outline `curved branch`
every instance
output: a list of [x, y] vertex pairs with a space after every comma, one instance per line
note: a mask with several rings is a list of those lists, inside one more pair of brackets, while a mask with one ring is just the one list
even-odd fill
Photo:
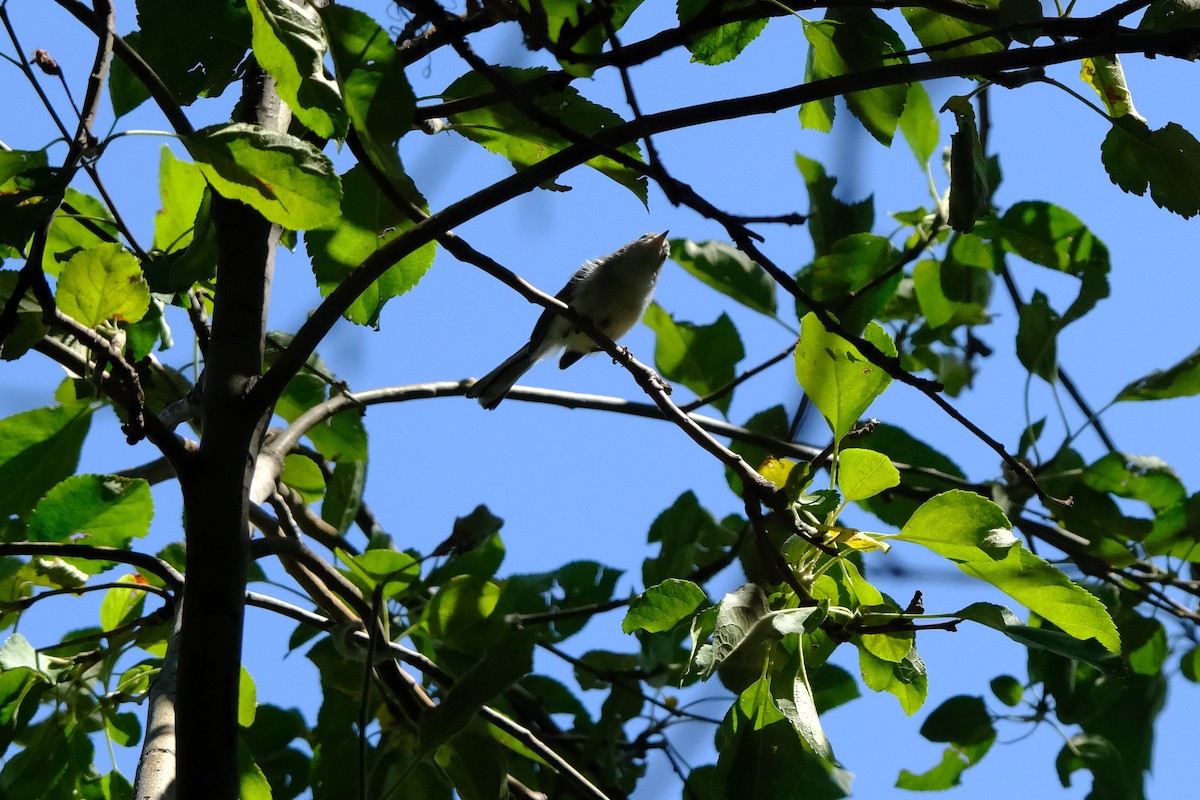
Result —
[[[593, 138], [607, 147], [618, 146], [653, 134], [720, 121], [775, 112], [817, 100], [890, 85], [972, 74], [985, 74], [1070, 61], [1093, 56], [1135, 52], [1166, 55], [1186, 51], [1191, 44], [1192, 33], [1186, 30], [1150, 32], [1120, 30], [1080, 41], [872, 69], [769, 92], [669, 110], [601, 131]], [[456, 226], [537, 187], [596, 155], [594, 148], [574, 144], [427, 217], [386, 244], [362, 262], [322, 302], [299, 329], [288, 347], [251, 392], [264, 409], [269, 407], [354, 300], [393, 265], [418, 248], [442, 236]], [[857, 337], [844, 337], [855, 343], [867, 358], [886, 360], [882, 353]], [[789, 277], [783, 288], [797, 297], [803, 294]]]
[[167, 562], [154, 556], [144, 553], [104, 546], [57, 542], [16, 542], [14, 543], [0, 543], [0, 556], [9, 555], [31, 555], [70, 558], [80, 558], [98, 561], [112, 561], [128, 564], [155, 575], [164, 581], [171, 590], [178, 591], [184, 585], [184, 576]]

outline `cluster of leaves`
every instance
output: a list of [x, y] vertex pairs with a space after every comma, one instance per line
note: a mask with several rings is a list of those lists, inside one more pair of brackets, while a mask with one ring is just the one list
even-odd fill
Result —
[[[306, 446], [283, 455], [277, 490], [298, 527], [329, 547], [338, 568], [312, 554], [355, 617], [338, 619], [326, 597], [311, 597], [328, 619], [274, 605], [303, 619], [291, 640], [321, 672], [322, 709], [313, 723], [296, 710], [255, 704], [252, 678], [243, 672], [239, 710], [243, 798], [344, 797], [351, 785], [382, 798], [401, 785], [412, 797], [496, 797], [518, 785], [549, 794], [628, 795], [674, 722], [697, 718], [667, 693], [716, 677], [736, 698], [716, 728], [717, 763], [691, 771], [685, 791], [706, 797], [846, 797], [850, 781], [821, 725], [821, 713], [857, 697], [860, 682], [829, 659], [843, 643], [856, 649], [862, 686], [894, 695], [909, 715], [925, 703], [929, 676], [916, 648], [917, 631], [974, 622], [1030, 650], [1028, 677], [997, 676], [990, 686], [998, 713], [981, 697], [954, 697], [929, 714], [920, 733], [948, 746], [940, 765], [897, 779], [905, 789], [947, 789], [989, 750], [1008, 709], [1028, 705], [1025, 724], [1053, 719], [1078, 729], [1056, 761], [1063, 782], [1084, 768], [1114, 797], [1140, 797], [1171, 643], [1147, 604], [1175, 613], [1162, 590], [1199, 559], [1196, 497], [1163, 462], [1111, 452], [1090, 464], [1065, 441], [1049, 459], [1038, 455], [1044, 421], [1029, 421], [1015, 456], [1037, 468], [973, 484], [947, 456], [898, 427], [858, 423], [897, 374], [929, 373], [952, 397], [968, 386], [980, 365], [995, 283], [1017, 258], [1079, 282], [1074, 300], [1057, 310], [1043, 291], [1016, 302], [1020, 323], [1013, 349], [1030, 376], [1060, 382], [1055, 337], [1108, 295], [1109, 251], [1079, 218], [1049, 201], [994, 205], [1001, 167], [989, 157], [969, 96], [953, 97], [948, 187], [924, 206], [892, 215], [902, 232], [881, 237], [872, 198], [844, 202], [822, 164], [797, 153], [794, 162], [808, 189], [813, 260], [794, 274], [791, 309], [778, 303], [779, 273], [727, 242], [672, 241], [672, 259], [708, 286], [784, 327], [799, 387], [831, 428], [831, 448], [810, 463], [788, 460], [788, 413], [769, 407], [746, 421], [755, 443], [734, 446], [781, 498], [763, 519], [714, 519], [691, 493], [681, 496], [650, 528], [640, 596], [614, 599], [618, 570], [582, 561], [539, 575], [504, 575], [500, 521], [482, 508], [459, 520], [446, 544], [428, 555], [397, 548], [366, 509], [367, 433], [359, 414], [345, 411], [304, 427]], [[0, 624], [14, 627], [27, 607], [58, 594], [105, 591], [98, 622], [38, 651], [16, 633], [0, 649], [0, 750], [13, 752], [0, 771], [3, 797], [130, 798], [133, 789], [118, 771], [101, 774], [93, 763], [96, 735], [129, 747], [142, 740], [139, 717], [127, 707], [146, 698], [165, 658], [184, 551], [179, 545], [131, 559], [154, 514], [146, 479], [77, 473], [80, 449], [102, 403], [131, 412], [89, 330], [135, 366], [144, 410], [153, 415], [187, 403], [196, 386], [152, 357], [173, 345], [166, 310], [187, 309], [201, 339], [204, 313], [220, 302], [215, 198], [235, 199], [302, 240], [318, 287], [350, 321], [375, 326], [386, 301], [414, 288], [434, 261], [428, 204], [405, 174], [397, 143], [412, 130], [451, 131], [510, 161], [517, 173], [494, 194], [562, 188], [560, 173], [582, 163], [649, 203], [648, 167], [625, 121], [571, 84], [608, 64], [605, 46], [639, 3], [520, 2], [440, 20], [436, 4], [412, 2], [427, 18], [397, 50], [381, 25], [359, 10], [272, 0], [139, 1], [138, 30], [123, 40], [159, 79], [149, 82], [136, 61], [117, 60], [108, 89], [118, 118], [152, 97], [179, 109], [223, 92], [255, 65], [270, 74], [304, 135], [235, 123], [175, 131], [191, 162], [162, 149], [153, 244], [143, 251], [105, 202], [75, 189], [76, 164], [52, 168], [45, 150], [0, 151], [0, 255], [29, 262], [22, 272], [0, 271], [6, 361], [43, 350], [74, 371], [55, 394], [56, 405], [0, 420]], [[837, 96], [877, 142], [889, 146], [898, 130], [932, 178], [940, 127], [917, 70], [885, 78], [887, 70], [918, 64], [886, 17], [864, 8], [830, 8], [823, 19], [803, 21], [810, 92], [797, 111], [803, 127], [832, 131]], [[1188, 218], [1200, 211], [1200, 144], [1175, 123], [1153, 130], [1136, 112], [1115, 56], [1095, 55], [1082, 65], [1111, 126], [1100, 156], [1114, 184]], [[1038, 3], [989, 0], [961, 10], [906, 8], [899, 15], [932, 64], [974, 65], [1034, 43], [1051, 24]], [[659, 372], [728, 415], [746, 351], [730, 315], [696, 325], [655, 304], [647, 313]], [[419, 107], [404, 70], [428, 48], [496, 21], [511, 13], [529, 44], [550, 54], [562, 69], [478, 66]], [[869, 566], [895, 546], [919, 545], [1030, 610], [1028, 621], [996, 603], [926, 612], [917, 596], [904, 607], [868, 582]], [[681, 0], [677, 41], [706, 66], [732, 61], [784, 10], [772, 4]], [[274, 401], [277, 418], [292, 426], [339, 394], [333, 371], [314, 354]], [[1200, 394], [1200, 354], [1129, 384], [1118, 403]], [[627, 652], [597, 650], [570, 657], [560, 648], [597, 611], [626, 605]], [[395, 656], [423, 671], [428, 707], [414, 720], [373, 669]], [[1195, 26], [1193, 2], [1157, 0], [1142, 18], [1141, 32], [1168, 34]], [[1057, 547], [1095, 582], [1075, 582], [1016, 538], [1014, 528]], [[577, 688], [533, 670], [536, 648], [570, 660]], [[749, 581], [714, 604], [706, 582], [735, 561]], [[53, 289], [58, 319], [26, 292], [30, 270]], [[347, 143], [359, 162], [340, 175], [320, 145]], [[852, 505], [897, 531], [859, 531], [842, 519]], [[269, 337], [263, 367], [269, 373], [295, 340], [285, 332]], [[1197, 680], [1200, 650], [1175, 654], [1186, 678]], [[91, 580], [122, 562], [138, 569], [107, 584]], [[580, 699], [586, 690], [604, 693], [595, 711]], [[352, 525], [366, 533], [365, 549], [349, 544]], [[1147, 506], [1150, 518], [1127, 515], [1131, 502]], [[1058, 527], [1040, 522], [1037, 495]], [[147, 593], [168, 601], [147, 613]]]

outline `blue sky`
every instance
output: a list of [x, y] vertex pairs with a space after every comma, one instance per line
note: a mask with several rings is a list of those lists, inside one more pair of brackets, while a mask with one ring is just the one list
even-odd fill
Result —
[[[508, 401], [492, 414], [459, 397], [372, 408], [367, 417], [372, 457], [367, 499], [400, 546], [428, 550], [480, 502], [505, 520], [506, 572], [535, 572], [587, 558], [627, 570], [619, 591], [638, 590], [646, 528], [681, 493], [691, 489], [717, 517], [741, 511], [718, 466], [668, 424]], [[996, 197], [1002, 208], [1025, 199], [1047, 200], [1069, 209], [1106, 243], [1112, 255], [1112, 296], [1059, 336], [1059, 359], [1097, 408], [1137, 376], [1174, 363], [1199, 345], [1191, 320], [1198, 292], [1196, 222], [1182, 220], [1112, 186], [1099, 161], [1099, 146], [1108, 126], [1096, 113], [1057, 88], [1035, 84], [1015, 91], [993, 90], [991, 151], [999, 153], [1005, 178]], [[807, 211], [805, 184], [792, 163], [796, 151], [823, 161], [847, 201], [874, 194], [880, 235], [895, 232], [885, 213], [930, 204], [926, 178], [902, 139], [886, 151], [841, 109], [832, 135], [800, 130], [794, 110], [663, 135], [656, 142], [669, 170], [725, 209], [748, 215]], [[327, 364], [354, 389], [480, 376], [524, 342], [538, 311], [489, 277], [442, 254], [418, 288], [386, 306], [378, 332], [340, 323], [320, 351]], [[555, 292], [582, 260], [604, 254], [642, 233], [670, 228], [673, 238], [723, 238], [716, 224], [670, 206], [652, 187], [649, 214], [629, 192], [588, 169], [564, 176], [572, 192], [528, 194], [458, 230], [464, 238], [546, 291]], [[900, 768], [921, 770], [936, 764], [942, 750], [915, 733], [925, 715], [952, 694], [987, 694], [987, 681], [1002, 670], [1022, 677], [1024, 651], [992, 632], [961, 628], [958, 634], [929, 633], [917, 644], [930, 671], [930, 698], [911, 720], [891, 697], [867, 695], [825, 719], [836, 754], [857, 777], [856, 797], [906, 795], [891, 787]], [[797, 84], [804, 78], [801, 22], [781, 17], [734, 63], [714, 68], [688, 64], [685, 53], [673, 53], [632, 71], [643, 109], [648, 112]], [[995, 322], [977, 332], [998, 351], [956, 406], [1011, 448], [1025, 425], [1025, 406], [1048, 418], [1046, 440], [1054, 450], [1062, 432], [1051, 388], [1026, 378], [1010, 353], [1017, 315], [998, 299]], [[431, 138], [415, 132], [401, 142], [401, 157], [434, 210], [510, 173], [509, 164], [448, 132]], [[1083, 798], [1090, 777], [1078, 772], [1075, 788], [1059, 791], [1052, 764], [1063, 739], [1046, 725], [1021, 743], [997, 746], [965, 779], [957, 797], [1007, 797], [1022, 789], [1049, 797]], [[1116, 406], [1103, 417], [1120, 449], [1165, 458], [1194, 492], [1200, 473], [1194, 437], [1178, 425], [1197, 409], [1195, 400]], [[997, 457], [913, 391], [894, 385], [868, 413], [947, 451], [972, 478], [988, 479], [998, 472]], [[703, 288], [675, 264], [666, 265], [656, 300], [678, 318], [706, 324], [726, 310], [741, 330], [749, 367], [786, 346], [787, 331]], [[299, 653], [280, 661], [291, 626], [251, 609], [246, 659], [263, 701], [313, 710], [315, 677]], [[1157, 128], [1172, 120], [1200, 134], [1194, 64], [1129, 57], [1123, 61], [1138, 110]], [[128, 137], [113, 143], [99, 167], [140, 240], [149, 241], [156, 198], [157, 151], [169, 138]], [[44, 47], [63, 64], [79, 97], [93, 46], [76, 23], [51, 2], [9, 4], [25, 48]], [[1159, 750], [1149, 796], [1169, 798], [1192, 784], [1185, 746], [1186, 707], [1197, 700], [1197, 685], [1175, 681], [1158, 736]], [[920, 587], [930, 610], [950, 611], [991, 595], [986, 589], [928, 573], [926, 562], [897, 548], [887, 558], [917, 570], [917, 578], [877, 581], [899, 600]], [[548, 361], [525, 376], [530, 385], [639, 398], [630, 377], [600, 356], [560, 372]], [[0, 412], [46, 406], [62, 371], [35, 357], [0, 367]], [[319, 298], [304, 260], [284, 254], [278, 265], [270, 318], [275, 329], [294, 330]], [[800, 393], [786, 362], [740, 389], [729, 416], [736, 423], [775, 403], [796, 404]], [[100, 473], [152, 459], [149, 445], [127, 448], [113, 425], [96, 421], [82, 468]], [[786, 269], [797, 270], [812, 258], [808, 231], [764, 226], [764, 251]], [[467, 69], [457, 59], [440, 55], [409, 69], [418, 98], [435, 95]], [[1016, 263], [1013, 273], [1026, 297], [1040, 287], [1063, 309], [1073, 294], [1071, 282], [1033, 265]], [[0, 139], [15, 148], [39, 148], [55, 136], [46, 118], [33, 112], [17, 124], [0, 125]], [[152, 547], [179, 538], [177, 501], [170, 485], [157, 487]], [[596, 618], [570, 651], [626, 646], [618, 613]], [[74, 601], [63, 600], [21, 629], [49, 644], [56, 624], [76, 626]], [[511, 32], [481, 38], [476, 47], [493, 62], [532, 64]], [[711, 731], [682, 727], [677, 740], [694, 765], [711, 762]], [[669, 22], [673, 4], [650, 2], [636, 13], [623, 39]], [[611, 75], [578, 85], [590, 99], [621, 110], [619, 87]], [[32, 108], [28, 89], [11, 67], [0, 88], [5, 107]], [[637, 797], [674, 796], [674, 778], [659, 760]], [[227, 114], [233, 92], [189, 110], [198, 125], [222, 120]], [[148, 104], [117, 124], [119, 129], [167, 127]], [[652, 360], [653, 335], [641, 326], [624, 341], [643, 362]], [[934, 106], [971, 88], [964, 80], [930, 85]], [[1087, 95], [1075, 63], [1049, 70], [1054, 77]], [[135, 27], [132, 3], [118, 2], [118, 32]], [[177, 367], [190, 362], [185, 342], [162, 357]], [[1076, 445], [1090, 458], [1102, 453], [1094, 437], [1085, 432]], [[822, 446], [828, 432], [810, 423], [801, 438]], [[380, 17], [393, 7], [380, 2], [354, 4]], [[713, 591], [736, 588], [739, 577], [724, 574]], [[1025, 732], [1016, 725], [1000, 728], [1002, 743]], [[942, 146], [948, 145], [951, 120], [942, 114]], [[182, 341], [187, 323], [178, 315], [170, 320]], [[946, 173], [935, 163], [934, 176], [943, 191]], [[561, 665], [540, 662], [539, 667], [564, 675]], [[112, 117], [106, 108], [97, 129], [106, 130]], [[837, 660], [854, 672], [851, 651]], [[716, 715], [721, 704], [699, 707]]]

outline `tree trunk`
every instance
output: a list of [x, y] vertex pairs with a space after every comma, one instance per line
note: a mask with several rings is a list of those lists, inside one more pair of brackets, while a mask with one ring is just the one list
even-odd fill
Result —
[[[267, 416], [247, 402], [247, 394], [261, 373], [269, 293], [280, 229], [244, 204], [214, 196], [212, 206], [218, 241], [218, 265], [212, 329], [203, 378], [202, 439], [194, 471], [182, 478], [187, 554], [177, 705], [178, 723], [178, 797], [182, 800], [236, 800], [239, 794], [237, 708], [249, 535], [249, 487]], [[285, 130], [290, 118], [275, 92], [273, 82], [258, 69], [252, 69], [243, 86], [242, 108], [251, 121], [276, 130]]]

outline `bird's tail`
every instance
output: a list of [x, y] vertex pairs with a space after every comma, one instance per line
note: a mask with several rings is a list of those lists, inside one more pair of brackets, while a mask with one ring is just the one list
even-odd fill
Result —
[[467, 398], [477, 398], [483, 408], [490, 410], [499, 405], [517, 380], [538, 361], [538, 356], [531, 344], [526, 344], [492, 371], [474, 383], [466, 392]]

